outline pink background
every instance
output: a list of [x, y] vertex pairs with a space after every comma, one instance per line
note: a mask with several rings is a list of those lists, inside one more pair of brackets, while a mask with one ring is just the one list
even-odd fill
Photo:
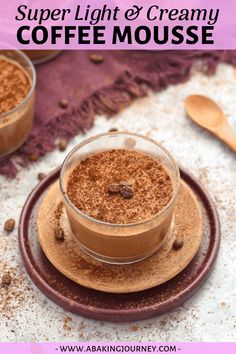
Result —
[[[208, 49], [236, 49], [236, 0], [230, 0], [225, 1], [219, 0], [184, 0], [180, 1], [176, 0], [159, 0], [158, 2], [151, 0], [140, 0], [132, 1], [128, 0], [124, 1], [111, 0], [105, 1], [99, 1], [99, 6], [97, 1], [85, 1], [73, 0], [66, 0], [62, 1], [52, 0], [0, 0], [0, 49], [6, 49], [10, 48], [19, 49], [113, 49]], [[105, 37], [106, 41], [106, 45], [96, 45], [88, 44], [79, 46], [76, 40], [69, 45], [64, 45], [64, 38], [60, 39], [56, 45], [51, 45], [49, 43], [42, 45], [20, 45], [17, 40], [16, 35], [18, 27], [29, 24], [33, 27], [37, 25], [37, 21], [16, 21], [15, 17], [17, 14], [17, 7], [24, 4], [31, 8], [68, 8], [75, 9], [79, 4], [84, 9], [88, 3], [93, 8], [101, 8], [106, 3], [111, 9], [118, 5], [121, 10], [119, 13], [119, 20], [114, 22], [112, 21], [103, 21], [97, 24], [100, 26], [106, 26], [106, 32]], [[214, 36], [215, 44], [203, 45], [200, 43], [193, 45], [182, 44], [180, 45], [173, 45], [169, 44], [163, 45], [158, 45], [152, 41], [145, 45], [129, 45], [126, 43], [121, 43], [114, 46], [112, 42], [113, 25], [120, 25], [122, 27], [126, 25], [131, 25], [134, 29], [140, 25], [145, 25], [151, 28], [155, 25], [171, 25], [169, 26], [182, 25], [186, 27], [193, 25], [207, 25], [207, 22], [195, 21], [172, 21], [168, 22], [147, 21], [145, 15], [148, 8], [152, 5], [157, 5], [161, 8], [207, 8], [220, 9], [220, 14], [217, 22], [215, 25]], [[125, 20], [123, 15], [125, 10], [133, 6], [133, 4], [144, 7], [142, 14], [139, 18], [134, 21], [129, 21]], [[49, 28], [52, 25], [73, 25], [78, 26], [89, 25], [84, 21], [74, 21], [73, 16], [69, 15], [66, 21], [48, 21], [43, 25]], [[71, 12], [74, 16], [75, 10]]]
[[[236, 350], [236, 343], [178, 343], [180, 342], [172, 343], [150, 342], [126, 342], [116, 343], [100, 342], [78, 343], [67, 343], [4, 343], [0, 344], [0, 353], [5, 354], [50, 354], [61, 353], [60, 349], [60, 345], [67, 346], [84, 346], [84, 353], [86, 352], [86, 348], [89, 346], [90, 348], [95, 345], [97, 347], [113, 345], [122, 346], [154, 346], [157, 348], [156, 351], [150, 351], [150, 353], [157, 353], [158, 347], [165, 346], [176, 345], [176, 353], [185, 354], [220, 354], [224, 353], [231, 354], [235, 354]], [[133, 351], [123, 351], [127, 354], [134, 353]], [[163, 347], [159, 349], [164, 353]], [[87, 353], [92, 353], [92, 351], [87, 351]], [[169, 353], [174, 353], [174, 351], [169, 351]], [[102, 353], [101, 351], [97, 351], [97, 353]], [[63, 351], [69, 353], [69, 349], [68, 351]], [[80, 352], [75, 350], [74, 352]], [[147, 354], [148, 352], [142, 352]]]

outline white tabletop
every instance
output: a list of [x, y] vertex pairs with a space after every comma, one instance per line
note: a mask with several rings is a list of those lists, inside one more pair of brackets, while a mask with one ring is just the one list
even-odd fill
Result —
[[[72, 141], [65, 152], [53, 152], [28, 168], [21, 170], [16, 179], [10, 181], [0, 176], [0, 246], [1, 250], [0, 267], [0, 275], [9, 270], [15, 277], [7, 295], [5, 289], [0, 289], [0, 341], [103, 341], [125, 341], [138, 340], [147, 341], [151, 340], [162, 341], [236, 341], [236, 162], [236, 155], [208, 134], [192, 124], [186, 117], [183, 107], [183, 100], [189, 94], [196, 93], [205, 94], [216, 100], [222, 106], [236, 132], [236, 70], [229, 66], [221, 64], [216, 75], [210, 78], [195, 72], [187, 83], [170, 87], [161, 93], [151, 94], [146, 98], [138, 100], [130, 107], [108, 121], [104, 116], [96, 118], [95, 126], [85, 136], [79, 135]], [[5, 220], [12, 217], [18, 220], [21, 209], [28, 194], [38, 182], [37, 177], [38, 172], [49, 172], [60, 164], [70, 149], [81, 140], [96, 133], [106, 131], [112, 127], [138, 132], [154, 138], [163, 143], [173, 154], [181, 164], [195, 175], [209, 191], [217, 207], [221, 221], [222, 237], [220, 252], [212, 274], [203, 287], [189, 300], [184, 305], [169, 313], [149, 320], [133, 323], [117, 324], [94, 321], [83, 318], [65, 311], [45, 297], [34, 285], [26, 273], [20, 256], [17, 238], [17, 228], [8, 236], [3, 230]]]

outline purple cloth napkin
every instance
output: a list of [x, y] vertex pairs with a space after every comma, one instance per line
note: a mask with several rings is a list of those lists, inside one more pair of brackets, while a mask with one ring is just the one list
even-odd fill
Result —
[[[213, 74], [218, 63], [223, 62], [236, 65], [236, 51], [159, 51], [155, 52], [149, 51], [103, 51], [98, 53], [104, 57], [103, 63], [95, 63], [90, 60], [91, 51], [65, 51], [55, 59], [47, 63], [37, 66], [37, 90], [35, 120], [32, 132], [26, 143], [16, 152], [0, 160], [0, 173], [11, 178], [16, 176], [19, 166], [26, 166], [30, 163], [29, 159], [30, 155], [42, 156], [56, 148], [56, 139], [63, 137], [67, 139], [71, 138], [80, 132], [86, 132], [93, 124], [95, 113], [104, 113], [109, 116], [116, 113], [122, 108], [128, 105], [133, 99], [146, 95], [148, 88], [158, 92], [171, 84], [176, 84], [186, 81], [190, 75], [191, 68], [196, 64], [198, 68], [207, 74]], [[58, 102], [63, 99], [67, 99], [69, 103], [67, 109], [62, 109]]]

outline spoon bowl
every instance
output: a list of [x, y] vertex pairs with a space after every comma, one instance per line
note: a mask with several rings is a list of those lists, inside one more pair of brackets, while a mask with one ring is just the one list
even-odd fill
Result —
[[221, 109], [214, 101], [207, 97], [199, 95], [193, 95], [187, 97], [185, 101], [185, 108], [188, 114], [193, 121], [199, 125], [207, 129], [210, 127], [214, 128], [226, 123], [226, 117]]
[[233, 132], [224, 113], [218, 105], [214, 101], [209, 98], [205, 96], [199, 95], [192, 95], [187, 97], [184, 103], [185, 108], [188, 115], [191, 120], [195, 123], [204, 128], [214, 135], [230, 147], [234, 151], [236, 152], [236, 136]]

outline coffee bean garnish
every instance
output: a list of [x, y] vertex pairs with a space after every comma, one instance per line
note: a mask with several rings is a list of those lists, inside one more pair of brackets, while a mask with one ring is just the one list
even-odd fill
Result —
[[58, 145], [59, 151], [64, 152], [68, 145], [68, 142], [65, 138], [61, 138], [59, 141]]
[[172, 246], [174, 250], [178, 250], [182, 248], [183, 246], [183, 240], [181, 239], [176, 239], [173, 244], [173, 246]]
[[64, 241], [65, 236], [64, 231], [61, 227], [57, 227], [54, 231], [54, 236], [57, 241], [62, 242]]
[[110, 185], [108, 189], [109, 193], [113, 194], [117, 194], [119, 193], [122, 197], [126, 199], [130, 199], [133, 197], [134, 193], [134, 192], [130, 183], [126, 181], [121, 181], [121, 182], [114, 184]]
[[38, 180], [41, 181], [46, 178], [46, 174], [43, 173], [39, 173], [38, 176]]
[[104, 57], [102, 55], [98, 54], [91, 54], [90, 57], [91, 62], [98, 64], [103, 62], [104, 61]]
[[63, 100], [59, 101], [59, 105], [62, 109], [66, 109], [68, 107], [68, 103], [69, 104], [67, 99], [61, 99]]
[[122, 197], [126, 199], [130, 199], [132, 198], [134, 194], [133, 190], [130, 186], [126, 185], [127, 186], [122, 186], [120, 190], [120, 193]]
[[10, 274], [8, 273], [4, 273], [6, 274], [3, 274], [1, 282], [2, 287], [3, 286], [9, 286], [11, 284], [12, 280], [12, 278]]
[[114, 194], [119, 193], [121, 188], [121, 185], [119, 184], [113, 184], [111, 185], [110, 185], [108, 189], [109, 193]]
[[116, 128], [111, 128], [111, 130], [110, 128], [108, 132], [117, 132], [119, 130]]
[[4, 226], [4, 230], [8, 232], [12, 232], [14, 230], [15, 224], [15, 220], [13, 219], [9, 219], [5, 222]]

